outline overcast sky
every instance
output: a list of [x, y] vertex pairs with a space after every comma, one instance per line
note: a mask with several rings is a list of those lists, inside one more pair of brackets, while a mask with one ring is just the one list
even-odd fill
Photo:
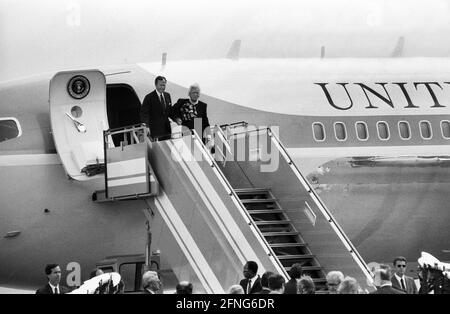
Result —
[[307, 1], [289, 0], [168, 0], [164, 1], [114, 0], [0, 0], [0, 80], [4, 80], [72, 67], [160, 60], [162, 52], [167, 52], [169, 60], [180, 59], [223, 58], [234, 39], [242, 39], [241, 57], [319, 57], [321, 46], [325, 46], [325, 57], [389, 57], [393, 50], [399, 37], [404, 36], [405, 40], [403, 56], [450, 56], [450, 0], [313, 0]]

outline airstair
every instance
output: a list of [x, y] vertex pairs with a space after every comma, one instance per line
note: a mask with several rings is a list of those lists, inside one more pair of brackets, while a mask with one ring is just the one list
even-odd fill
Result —
[[[311, 276], [319, 293], [327, 291], [325, 276], [329, 270], [341, 270], [347, 275], [354, 277], [364, 286], [370, 276], [370, 271], [334, 219], [293, 163], [275, 134], [269, 129], [251, 129], [244, 123], [214, 129], [214, 145], [207, 148], [195, 132], [187, 130], [183, 133], [173, 134], [171, 139], [162, 141], [154, 140], [145, 135], [149, 130], [144, 126], [134, 126], [121, 129], [105, 131], [105, 190], [96, 192], [94, 200], [98, 202], [144, 199], [150, 208], [145, 213], [152, 227], [152, 249], [160, 250], [178, 279], [192, 281], [201, 293], [222, 293], [242, 278], [242, 269], [246, 261], [252, 260], [258, 262], [260, 275], [267, 269], [280, 274], [288, 280], [290, 267], [296, 263], [301, 264], [304, 274]], [[119, 148], [108, 144], [113, 136], [124, 136]]]
[[325, 277], [326, 273], [332, 270], [338, 270], [357, 279], [362, 286], [366, 286], [371, 280], [371, 273], [367, 266], [330, 212], [300, 172], [275, 133], [269, 128], [254, 128], [243, 122], [227, 125], [216, 129], [215, 137], [216, 149], [215, 154], [221, 169], [235, 191], [271, 249], [287, 272], [294, 263], [300, 263], [305, 275], [311, 276], [316, 286], [316, 290], [324, 292], [327, 288]]

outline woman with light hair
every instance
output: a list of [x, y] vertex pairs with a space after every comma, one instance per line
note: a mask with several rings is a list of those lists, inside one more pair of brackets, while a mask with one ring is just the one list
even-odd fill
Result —
[[234, 285], [230, 287], [228, 291], [228, 294], [244, 294], [244, 291], [241, 285]]
[[298, 284], [299, 294], [315, 294], [315, 285], [311, 277], [309, 276], [302, 276], [299, 280]]
[[146, 294], [157, 294], [161, 288], [161, 283], [158, 276], [157, 272], [153, 271], [148, 271], [146, 272], [145, 272], [142, 278], [142, 285], [144, 290], [143, 293]]
[[337, 289], [341, 283], [344, 279], [344, 276], [342, 272], [340, 271], [330, 271], [326, 276], [327, 286], [329, 295], [330, 294], [337, 294]]
[[202, 140], [205, 136], [205, 129], [209, 127], [209, 121], [207, 115], [207, 104], [199, 100], [200, 96], [200, 87], [197, 83], [190, 85], [188, 92], [189, 98], [182, 98], [178, 99], [177, 103], [172, 107], [171, 112], [171, 118], [179, 125], [181, 125], [191, 130], [195, 130]]
[[359, 294], [360, 288], [358, 283], [356, 279], [352, 277], [346, 276], [339, 286], [337, 290], [338, 294]]

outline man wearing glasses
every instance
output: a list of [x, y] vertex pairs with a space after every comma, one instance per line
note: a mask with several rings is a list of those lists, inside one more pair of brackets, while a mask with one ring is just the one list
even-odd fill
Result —
[[329, 294], [337, 294], [338, 288], [340, 284], [344, 279], [344, 276], [342, 272], [338, 271], [330, 271], [326, 276], [327, 285]]
[[405, 257], [399, 256], [394, 259], [393, 263], [395, 271], [394, 275], [391, 277], [392, 287], [403, 291], [409, 294], [417, 294], [417, 288], [413, 279], [413, 278], [405, 275], [407, 262]]

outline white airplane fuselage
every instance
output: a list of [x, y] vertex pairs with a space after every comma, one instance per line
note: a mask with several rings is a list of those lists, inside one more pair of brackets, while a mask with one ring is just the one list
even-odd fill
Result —
[[[208, 104], [208, 114], [211, 124], [222, 124], [245, 121], [252, 125], [279, 127], [280, 138], [303, 173], [310, 176], [328, 206], [367, 262], [388, 262], [396, 255], [404, 255], [411, 260], [417, 257], [419, 247], [443, 260], [448, 260], [445, 250], [450, 249], [448, 225], [450, 218], [446, 205], [449, 169], [442, 165], [442, 160], [449, 156], [450, 130], [450, 66], [449, 59], [434, 59], [358, 60], [273, 60], [269, 59], [233, 61], [229, 60], [172, 62], [163, 67], [155, 63], [100, 68], [106, 75], [110, 98], [122, 87], [132, 88], [140, 102], [152, 90], [155, 76], [161, 74], [168, 78], [167, 90], [174, 100], [187, 97], [187, 88], [196, 81], [201, 85], [201, 99]], [[23, 131], [20, 137], [0, 142], [0, 179], [3, 183], [0, 192], [0, 286], [37, 287], [46, 280], [42, 270], [46, 263], [59, 262], [67, 275], [67, 283], [73, 283], [78, 264], [81, 268], [81, 276], [84, 281], [96, 262], [107, 256], [144, 253], [146, 237], [144, 210], [148, 208], [144, 200], [103, 203], [94, 203], [90, 197], [94, 191], [104, 189], [104, 180], [77, 181], [68, 177], [54, 144], [49, 113], [49, 83], [53, 73], [0, 84], [0, 117], [12, 117], [18, 120]], [[119, 122], [108, 116], [110, 128]], [[425, 166], [415, 166], [425, 160], [431, 161]], [[355, 166], [355, 157], [363, 161]], [[418, 199], [411, 200], [411, 190]]]

